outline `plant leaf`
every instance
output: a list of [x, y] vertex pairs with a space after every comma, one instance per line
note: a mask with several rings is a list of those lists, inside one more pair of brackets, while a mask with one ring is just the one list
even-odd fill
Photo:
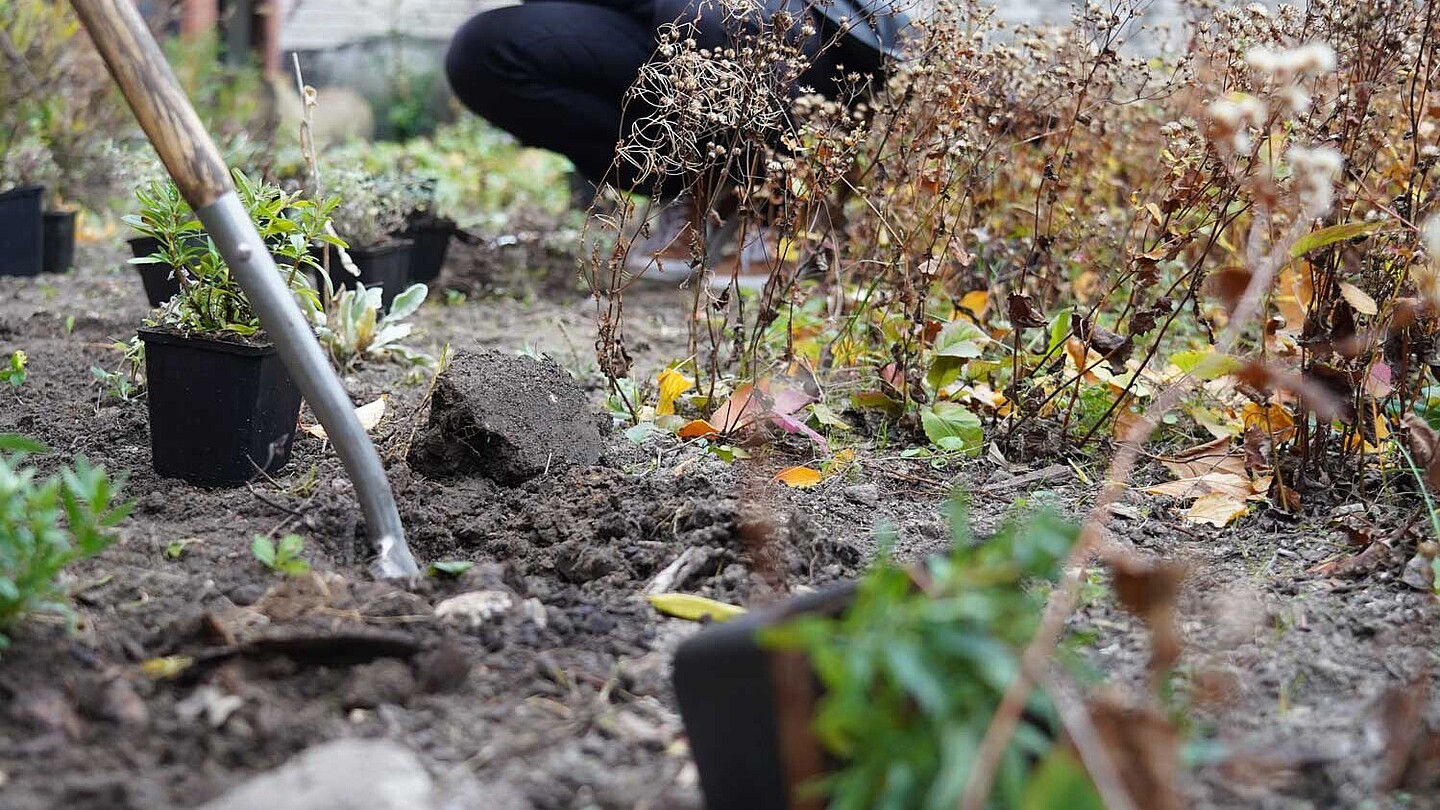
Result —
[[963, 318], [951, 321], [945, 325], [935, 339], [934, 352], [936, 356], [963, 359], [971, 359], [981, 356], [984, 345], [991, 340], [986, 333], [970, 321]]
[[942, 401], [921, 409], [922, 426], [927, 437], [937, 446], [946, 451], [961, 451], [973, 456], [978, 455], [983, 445], [984, 435], [979, 417], [957, 402]]
[[1390, 220], [1375, 220], [1377, 221], [1344, 223], [1327, 227], [1310, 233], [1300, 238], [1291, 246], [1290, 253], [1291, 258], [1300, 258], [1311, 252], [1338, 242], [1388, 229], [1394, 225]]
[[399, 294], [393, 300], [386, 320], [397, 321], [405, 318], [417, 311], [426, 299], [428, 292], [427, 286], [422, 283], [415, 283]]
[[256, 535], [252, 542], [251, 549], [253, 556], [266, 567], [273, 568], [276, 561], [276, 549], [272, 541], [268, 538], [262, 535]]
[[695, 381], [673, 368], [667, 368], [660, 372], [657, 378], [659, 389], [659, 397], [655, 412], [657, 417], [673, 415], [675, 400], [684, 392], [694, 387]]
[[647, 600], [658, 612], [671, 617], [694, 621], [710, 620], [720, 622], [738, 617], [747, 613], [744, 608], [695, 595], [679, 593], [664, 593], [647, 596]]
[[791, 466], [780, 471], [773, 480], [794, 488], [806, 488], [815, 486], [824, 479], [820, 472], [806, 466]]

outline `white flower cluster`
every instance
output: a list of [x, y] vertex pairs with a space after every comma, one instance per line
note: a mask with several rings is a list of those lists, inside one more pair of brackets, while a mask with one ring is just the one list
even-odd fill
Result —
[[1220, 138], [1228, 137], [1237, 152], [1248, 152], [1251, 146], [1250, 128], [1262, 128], [1268, 115], [1268, 109], [1264, 102], [1253, 96], [1242, 93], [1233, 93], [1229, 97], [1215, 101], [1209, 106], [1209, 115]]
[[1294, 188], [1308, 217], [1320, 217], [1329, 212], [1333, 204], [1334, 184], [1343, 170], [1344, 162], [1338, 151], [1329, 147], [1310, 147], [1292, 146], [1287, 153], [1287, 161], [1291, 169]]
[[1268, 77], [1276, 87], [1275, 95], [1294, 114], [1301, 114], [1308, 110], [1311, 104], [1311, 97], [1301, 84], [1305, 78], [1331, 72], [1336, 69], [1336, 55], [1332, 47], [1322, 42], [1312, 42], [1298, 48], [1283, 50], [1260, 48], [1253, 49], [1246, 54], [1246, 61], [1251, 67]]

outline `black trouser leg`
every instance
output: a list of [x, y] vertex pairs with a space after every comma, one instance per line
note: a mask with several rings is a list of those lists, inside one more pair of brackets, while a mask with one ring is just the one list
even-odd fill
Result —
[[595, 183], [606, 180], [629, 189], [637, 184], [632, 172], [612, 171], [616, 143], [621, 138], [623, 96], [655, 49], [649, 21], [627, 13], [582, 2], [542, 2], [500, 8], [471, 18], [455, 35], [446, 60], [447, 76], [456, 95], [467, 107], [517, 138], [524, 145], [555, 151], [569, 158], [583, 176]]

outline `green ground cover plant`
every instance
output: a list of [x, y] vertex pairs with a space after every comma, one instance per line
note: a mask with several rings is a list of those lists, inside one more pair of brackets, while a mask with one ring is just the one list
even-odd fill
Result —
[[118, 499], [123, 483], [110, 479], [102, 468], [91, 465], [82, 457], [46, 478], [28, 460], [34, 455], [46, 452], [43, 446], [17, 435], [0, 435], [0, 650], [10, 643], [3, 630], [29, 613], [50, 613], [73, 617], [63, 585], [57, 579], [73, 563], [98, 554], [118, 539], [114, 528], [129, 512], [130, 507]]

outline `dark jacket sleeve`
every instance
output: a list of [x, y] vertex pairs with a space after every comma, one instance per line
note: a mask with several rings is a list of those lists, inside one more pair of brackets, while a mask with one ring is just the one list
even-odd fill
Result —
[[[805, 10], [811, 11], [834, 30], [843, 30], [853, 43], [874, 53], [877, 59], [884, 57], [898, 59], [910, 19], [908, 14], [900, 9], [898, 0], [779, 0], [755, 0], [757, 20], [765, 20], [782, 11], [789, 12], [798, 19]], [[728, 39], [721, 13], [711, 0], [654, 0], [654, 24], [658, 26], [678, 21], [695, 21], [697, 25], [697, 39], [703, 47], [713, 47], [724, 44]]]

